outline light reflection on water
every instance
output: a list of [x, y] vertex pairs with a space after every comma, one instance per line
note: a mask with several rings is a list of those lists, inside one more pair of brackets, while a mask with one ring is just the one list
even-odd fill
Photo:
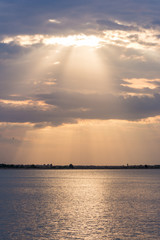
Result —
[[5, 240], [44, 240], [48, 239], [59, 240], [68, 239], [93, 240], [100, 239], [118, 240], [143, 239], [147, 240], [152, 239], [160, 239], [160, 191], [160, 170], [0, 170], [0, 239]]

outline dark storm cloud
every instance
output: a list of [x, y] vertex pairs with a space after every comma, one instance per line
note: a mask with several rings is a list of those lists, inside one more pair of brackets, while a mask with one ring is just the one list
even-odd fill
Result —
[[0, 43], [0, 56], [1, 62], [7, 59], [11, 60], [11, 59], [13, 60], [14, 58], [14, 60], [21, 56], [22, 55], [26, 54], [31, 51], [31, 48], [29, 48], [25, 47], [25, 48], [18, 45], [13, 42], [7, 44], [5, 43]]
[[[62, 23], [62, 28], [61, 26], [57, 26], [53, 24], [48, 24], [48, 19], [56, 18], [61, 19], [61, 18], [72, 25], [70, 19], [77, 19], [77, 13], [80, 17], [84, 11], [85, 15], [87, 3], [89, 3], [92, 1], [71, 1], [73, 0], [65, 1], [50, 1], [52, 0], [41, 1], [37, 0], [33, 1], [28, 0], [24, 1], [20, 1], [16, 0], [17, 1], [2, 1], [2, 4], [0, 5], [1, 11], [0, 17], [1, 21], [0, 26], [0, 34], [29, 34], [42, 33], [55, 32], [59, 32], [59, 28], [66, 31], [67, 25], [64, 23]], [[69, 26], [67, 27], [71, 30]]]
[[90, 94], [90, 95], [78, 93], [61, 93], [54, 93], [51, 95], [43, 95], [43, 94], [39, 96], [42, 101], [42, 99], [48, 104], [55, 105], [58, 107], [57, 112], [59, 109], [71, 117], [75, 118], [102, 119], [119, 119], [136, 120], [156, 115], [160, 113], [160, 95], [156, 93], [153, 97], [144, 96], [138, 97], [140, 96], [126, 96], [128, 97], [121, 96], [117, 96], [110, 94]]
[[[151, 25], [157, 24], [159, 18], [160, 2], [155, 0], [150, 1], [144, 0], [146, 1], [124, 0], [115, 0], [111, 1], [99, 0], [84, 0], [76, 1], [70, 0], [66, 1], [62, 0], [57, 1], [51, 0], [39, 1], [41, 0], [33, 0], [35, 1], [27, 0], [22, 1], [20, 0], [14, 0], [16, 1], [6, 0], [4, 1], [0, 0], [0, 34], [6, 34], [10, 35], [19, 34], [51, 33], [53, 34], [58, 33], [63, 34], [67, 32], [87, 31], [88, 27], [95, 31], [95, 24], [85, 25], [86, 22], [98, 21], [98, 24], [102, 26], [107, 25], [107, 27], [115, 29], [117, 26], [117, 29], [123, 28], [124, 30], [128, 30], [128, 27], [113, 23], [113, 22], [108, 19], [115, 19], [128, 22], [130, 23], [135, 22], [141, 25], [153, 24]], [[61, 20], [62, 18], [62, 23], [58, 25], [54, 24], [48, 23], [48, 19], [56, 19]]]
[[145, 96], [137, 97], [139, 96], [129, 96], [125, 97], [106, 94], [92, 94], [88, 95], [79, 93], [76, 94], [71, 92], [57, 92], [50, 94], [42, 94], [37, 96], [38, 100], [42, 100], [50, 106], [46, 109], [42, 109], [38, 106], [20, 106], [16, 107], [12, 106], [9, 107], [4, 105], [0, 105], [0, 122], [29, 122], [37, 124], [55, 125], [56, 126], [65, 123], [72, 123], [76, 122], [76, 119], [120, 119], [131, 120], [135, 121], [141, 119], [158, 115], [160, 112], [160, 95], [156, 94], [151, 97]]
[[121, 30], [125, 31], [138, 30], [138, 27], [132, 26], [133, 25], [129, 26], [125, 25], [126, 24], [117, 23], [114, 21], [112, 21], [108, 19], [99, 19], [101, 20], [97, 20], [97, 24], [99, 25], [101, 30]]

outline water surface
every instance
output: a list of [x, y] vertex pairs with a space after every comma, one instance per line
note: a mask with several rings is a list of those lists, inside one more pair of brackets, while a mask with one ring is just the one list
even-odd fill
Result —
[[131, 170], [126, 170], [0, 170], [0, 239], [5, 240], [64, 240], [68, 239], [91, 240], [101, 240], [105, 239], [110, 240], [139, 240], [160, 239], [160, 170], [154, 169]]

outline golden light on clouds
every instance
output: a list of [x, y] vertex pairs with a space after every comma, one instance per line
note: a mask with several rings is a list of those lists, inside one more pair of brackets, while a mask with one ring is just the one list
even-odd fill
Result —
[[125, 83], [121, 84], [122, 86], [126, 86], [137, 89], [149, 88], [150, 89], [156, 89], [157, 87], [156, 81], [157, 83], [159, 82], [160, 84], [160, 79], [152, 79], [154, 80], [150, 79], [138, 78], [139, 79], [133, 78], [131, 79], [124, 79]]
[[104, 38], [103, 38], [105, 43], [111, 44], [119, 46], [125, 46], [126, 48], [141, 49], [153, 49], [155, 50], [160, 45], [158, 35], [159, 37], [159, 31], [154, 29], [147, 29], [139, 28], [139, 30], [137, 25], [137, 30], [132, 30], [132, 29], [128, 31], [124, 30], [108, 30], [103, 32], [104, 34]]
[[[78, 47], [85, 46], [98, 48], [107, 45], [114, 45], [122, 47], [137, 49], [146, 50], [153, 50], [157, 49], [160, 45], [159, 41], [159, 37], [160, 33], [159, 30], [153, 29], [147, 29], [137, 26], [133, 26], [135, 27], [128, 30], [129, 31], [123, 30], [105, 30], [99, 34], [92, 35], [78, 34], [71, 35], [69, 34], [65, 36], [51, 35], [41, 35], [43, 34], [28, 35], [6, 36], [0, 41], [7, 44], [13, 42], [19, 45], [24, 46], [36, 44], [40, 43], [46, 45], [59, 45], [67, 47], [74, 46]], [[61, 24], [59, 20], [52, 19], [47, 20], [51, 23]], [[128, 28], [132, 26], [123, 25]]]
[[[43, 101], [39, 101], [27, 100], [10, 100], [0, 99], [0, 105], [15, 108], [20, 107], [24, 107], [22, 106], [27, 107], [25, 106], [30, 107], [37, 107], [41, 109], [41, 110], [45, 110], [51, 107]], [[54, 107], [53, 105], [52, 108]]]

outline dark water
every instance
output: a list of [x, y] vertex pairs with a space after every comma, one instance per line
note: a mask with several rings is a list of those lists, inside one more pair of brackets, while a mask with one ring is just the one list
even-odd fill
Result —
[[0, 170], [0, 240], [64, 240], [68, 239], [91, 240], [101, 239], [118, 240], [126, 240], [135, 239], [139, 240], [160, 239], [160, 170]]

